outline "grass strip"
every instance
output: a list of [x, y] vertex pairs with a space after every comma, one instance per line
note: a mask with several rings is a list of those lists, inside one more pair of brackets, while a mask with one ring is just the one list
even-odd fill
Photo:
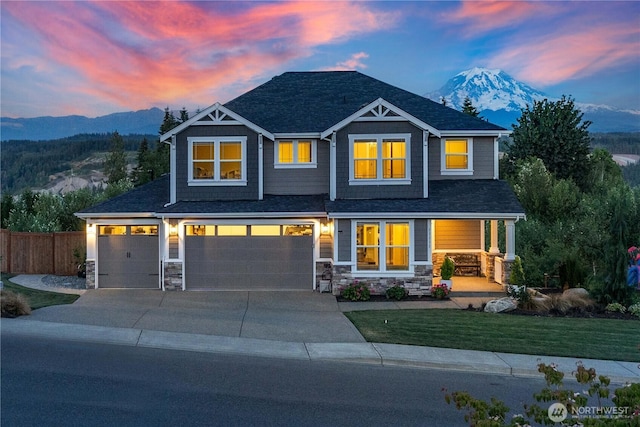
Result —
[[345, 314], [369, 342], [387, 343], [522, 354], [557, 356], [638, 362], [640, 358], [640, 321], [609, 319], [546, 317], [497, 314], [451, 309], [379, 310], [349, 312]]
[[70, 304], [76, 301], [79, 297], [79, 295], [73, 294], [67, 294], [33, 289], [21, 286], [11, 282], [7, 275], [2, 275], [3, 286], [5, 290], [9, 290], [21, 294], [26, 297], [32, 310], [53, 305]]

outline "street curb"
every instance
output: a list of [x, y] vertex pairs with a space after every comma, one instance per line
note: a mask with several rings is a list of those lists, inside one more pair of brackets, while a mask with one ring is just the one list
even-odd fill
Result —
[[278, 341], [250, 338], [181, 333], [142, 329], [122, 328], [47, 322], [19, 319], [1, 319], [0, 330], [2, 334], [18, 334], [26, 336], [163, 349], [315, 361], [345, 362], [384, 366], [406, 367], [505, 375], [517, 377], [543, 377], [537, 370], [538, 363], [555, 364], [569, 378], [579, 362], [588, 368], [594, 367], [599, 375], [606, 375], [615, 383], [640, 382], [640, 364], [633, 362], [609, 361], [549, 356], [540, 356], [404, 345], [376, 343], [309, 343]]

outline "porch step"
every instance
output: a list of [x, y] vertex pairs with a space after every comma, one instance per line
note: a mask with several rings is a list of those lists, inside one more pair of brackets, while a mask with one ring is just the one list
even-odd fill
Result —
[[506, 296], [506, 292], [479, 292], [461, 291], [457, 292], [455, 289], [450, 292], [450, 297], [467, 297], [490, 298], [501, 298]]

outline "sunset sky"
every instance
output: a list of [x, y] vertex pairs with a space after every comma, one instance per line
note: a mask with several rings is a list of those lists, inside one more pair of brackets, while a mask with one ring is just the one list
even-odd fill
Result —
[[77, 114], [94, 117], [111, 113], [151, 108], [202, 109], [216, 102], [225, 102], [285, 71], [356, 70], [420, 95], [440, 88], [451, 76], [475, 66], [499, 68], [519, 80], [552, 96], [571, 95], [578, 101], [640, 110], [640, 1], [590, 1], [516, 2], [494, 1], [374, 1], [289, 1], [285, 2], [173, 1], [61, 1], [0, 1], [1, 24], [1, 116], [13, 117], [59, 116]]

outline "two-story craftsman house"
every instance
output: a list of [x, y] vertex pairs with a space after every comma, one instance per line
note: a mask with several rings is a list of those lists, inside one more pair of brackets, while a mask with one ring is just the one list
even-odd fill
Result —
[[[514, 223], [525, 214], [508, 184], [498, 179], [498, 138], [508, 130], [359, 73], [351, 72], [289, 72], [281, 75], [223, 105], [216, 103], [160, 137], [171, 149], [171, 174], [77, 214], [87, 221], [87, 286], [195, 290], [312, 290], [333, 285], [334, 290], [354, 280], [367, 281], [375, 292], [397, 283], [412, 287], [429, 285], [445, 254], [462, 257], [480, 273], [503, 283], [514, 256]], [[506, 223], [506, 245], [502, 252], [498, 247], [498, 220]], [[485, 246], [485, 224], [490, 224], [489, 238]]]

